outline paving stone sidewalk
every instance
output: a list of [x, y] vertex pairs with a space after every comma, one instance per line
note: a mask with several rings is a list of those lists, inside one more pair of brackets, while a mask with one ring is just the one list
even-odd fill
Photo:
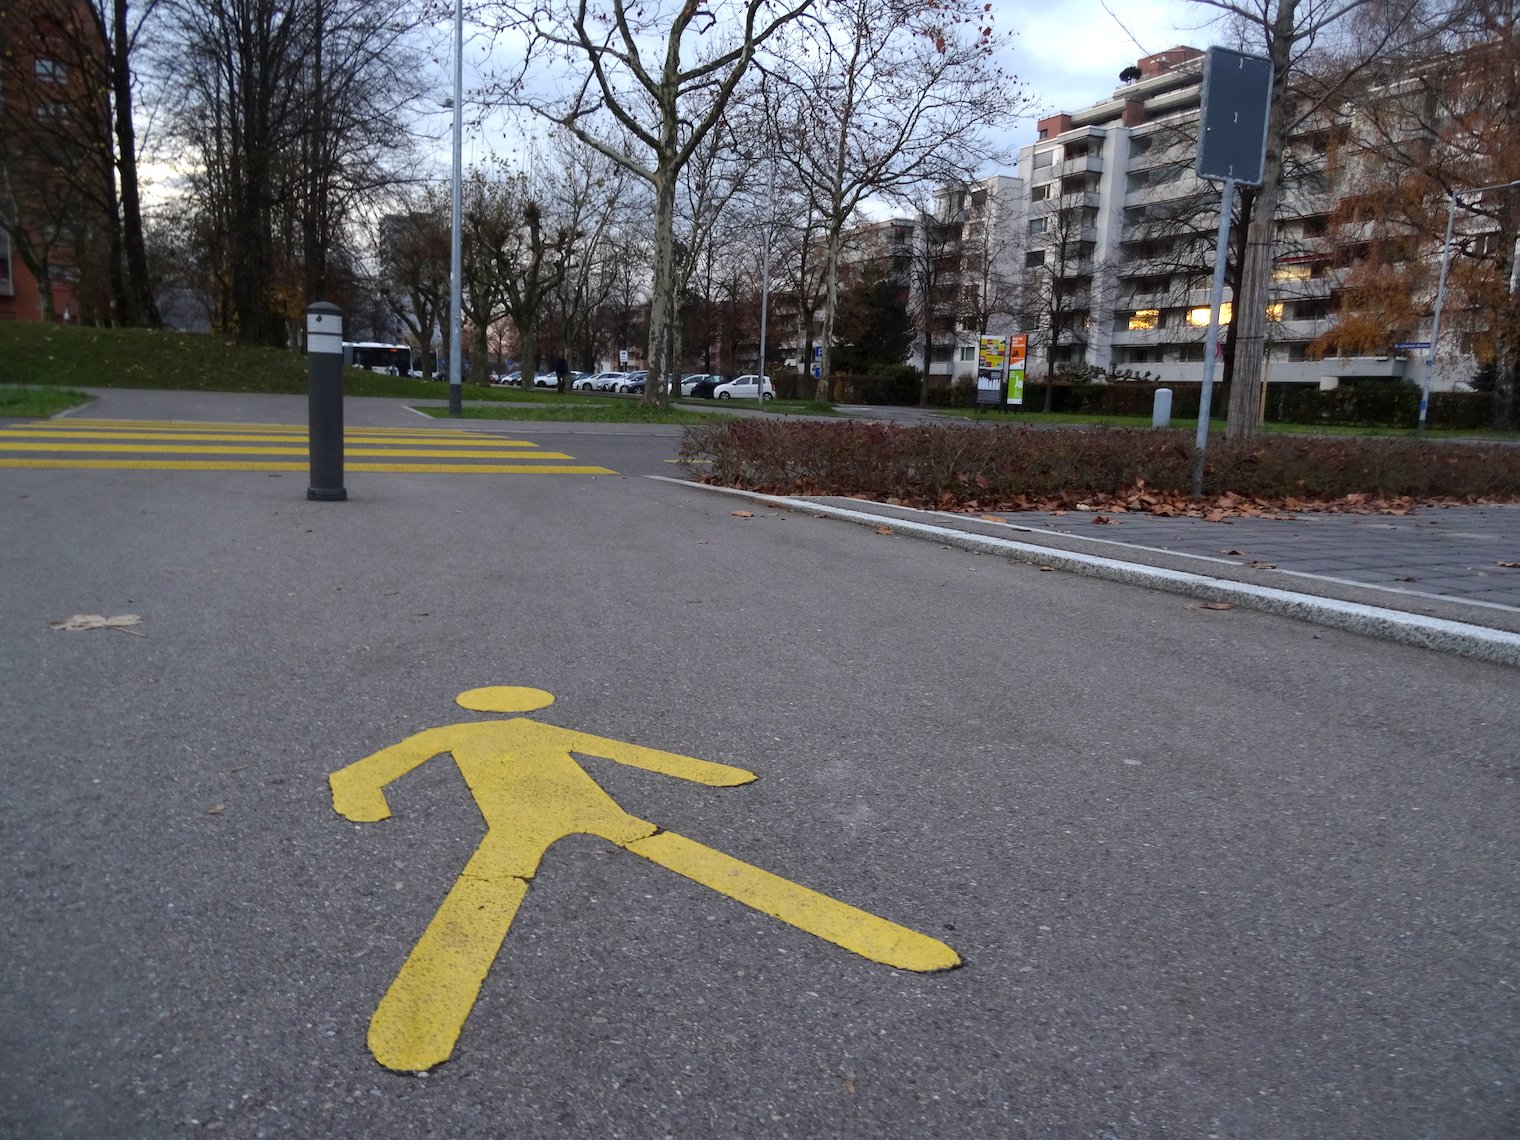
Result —
[[1520, 565], [1520, 509], [1520, 505], [1421, 508], [1408, 516], [1305, 513], [1288, 520], [1243, 517], [1222, 522], [1103, 512], [1106, 523], [1096, 523], [1099, 512], [1005, 512], [979, 516], [910, 510], [838, 497], [824, 501], [886, 516], [910, 518], [960, 530], [1005, 537], [1147, 565], [1163, 567], [1520, 632]]

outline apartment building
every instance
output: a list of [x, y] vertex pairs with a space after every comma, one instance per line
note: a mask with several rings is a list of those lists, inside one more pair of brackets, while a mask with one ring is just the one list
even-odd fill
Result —
[[[102, 203], [110, 199], [106, 165], [96, 160], [103, 149], [95, 132], [101, 120], [101, 102], [82, 72], [96, 63], [101, 48], [87, 9], [76, 0], [20, 0], [0, 7], [0, 102], [0, 183], [7, 190], [0, 200], [0, 320], [40, 320], [77, 321], [105, 307], [103, 281], [81, 282], [80, 264], [99, 255]], [[99, 188], [78, 175], [93, 164], [100, 171]]]
[[[1142, 58], [1110, 97], [1083, 110], [1050, 116], [1037, 122], [1037, 140], [1019, 151], [1017, 174], [944, 189], [936, 195], [935, 215], [943, 223], [961, 222], [970, 251], [962, 268], [963, 285], [959, 353], [980, 332], [1026, 332], [1030, 338], [1030, 374], [1105, 374], [1183, 382], [1201, 379], [1221, 187], [1194, 175], [1204, 53], [1188, 46]], [[1290, 144], [1268, 315], [1267, 380], [1332, 387], [1344, 379], [1418, 377], [1418, 362], [1398, 356], [1317, 358], [1313, 345], [1331, 326], [1333, 301], [1340, 273], [1328, 235], [1336, 197], [1332, 156], [1347, 124], [1324, 117], [1306, 123]], [[1227, 288], [1222, 319], [1230, 320], [1232, 295]]]

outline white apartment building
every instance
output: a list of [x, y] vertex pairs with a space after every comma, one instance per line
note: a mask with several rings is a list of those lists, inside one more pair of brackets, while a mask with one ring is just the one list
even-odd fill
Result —
[[[1030, 379], [1076, 371], [1184, 382], [1201, 379], [1221, 187], [1193, 175], [1204, 55], [1195, 48], [1178, 47], [1138, 61], [1139, 77], [1088, 108], [1039, 120], [1037, 141], [1019, 151], [1017, 177], [999, 176], [937, 191], [934, 208], [940, 226], [958, 230], [962, 254], [957, 346], [936, 352], [935, 372], [964, 380], [974, 373], [976, 334], [1028, 333]], [[1331, 326], [1331, 297], [1339, 275], [1325, 240], [1335, 196], [1327, 161], [1338, 126], [1319, 121], [1292, 139], [1282, 202], [1268, 326], [1267, 381], [1333, 386], [1347, 377], [1420, 378], [1421, 361], [1403, 356], [1311, 359], [1310, 345]]]

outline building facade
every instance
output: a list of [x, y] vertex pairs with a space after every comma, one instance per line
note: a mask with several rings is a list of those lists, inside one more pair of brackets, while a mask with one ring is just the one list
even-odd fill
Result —
[[[1144, 378], [1183, 383], [1201, 378], [1222, 186], [1194, 175], [1204, 53], [1186, 46], [1142, 59], [1111, 97], [1082, 110], [1050, 116], [1037, 122], [1037, 140], [1019, 151], [1017, 176], [989, 178], [938, 192], [934, 213], [942, 223], [962, 224], [961, 309], [957, 323], [963, 349], [978, 332], [1029, 334], [1029, 376]], [[1353, 124], [1340, 112], [1307, 119], [1292, 137], [1287, 155], [1268, 316], [1266, 381], [1332, 387], [1347, 379], [1421, 379], [1424, 354], [1325, 355], [1324, 339], [1333, 326], [1344, 262], [1336, 253], [1332, 223], [1341, 193], [1335, 156]], [[1236, 217], [1231, 241], [1242, 243], [1245, 223]], [[1232, 289], [1226, 289], [1222, 320], [1231, 318]], [[1456, 372], [1437, 378], [1437, 387], [1455, 386]], [[947, 369], [959, 380], [966, 371]]]

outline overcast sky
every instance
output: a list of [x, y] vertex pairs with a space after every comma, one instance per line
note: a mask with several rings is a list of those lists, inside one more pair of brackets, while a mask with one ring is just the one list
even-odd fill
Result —
[[[1075, 111], [1107, 98], [1119, 84], [1119, 73], [1142, 57], [1181, 44], [1206, 48], [1215, 35], [1204, 22], [1213, 10], [1187, 0], [1129, 0], [1121, 5], [1109, 0], [1061, 0], [992, 0], [997, 28], [1016, 33], [1011, 56], [1005, 63], [1036, 101], [1036, 110], [1028, 118], [1012, 124], [999, 143], [1011, 149], [1035, 141], [1035, 118], [1060, 111]], [[520, 133], [496, 116], [485, 138], [468, 131], [464, 149], [467, 166], [495, 155], [521, 163]], [[438, 112], [430, 124], [438, 139], [428, 150], [445, 176], [448, 162], [448, 113]], [[485, 46], [478, 40], [466, 47], [466, 88], [480, 83]], [[447, 43], [436, 63], [441, 72], [440, 95], [446, 95], [450, 81]], [[991, 167], [971, 173], [983, 175], [995, 172]]]
[[[1110, 0], [1106, 9], [1101, 0], [1060, 0], [1036, 3], [993, 0], [998, 27], [1018, 32], [1012, 59], [1013, 70], [1037, 100], [1040, 114], [1077, 110], [1107, 98], [1119, 83], [1118, 74], [1143, 56], [1158, 53], [1178, 44], [1206, 48], [1215, 34], [1204, 23], [1214, 10], [1183, 0]], [[1018, 146], [1035, 141], [1034, 119], [1019, 125], [1013, 135]]]

